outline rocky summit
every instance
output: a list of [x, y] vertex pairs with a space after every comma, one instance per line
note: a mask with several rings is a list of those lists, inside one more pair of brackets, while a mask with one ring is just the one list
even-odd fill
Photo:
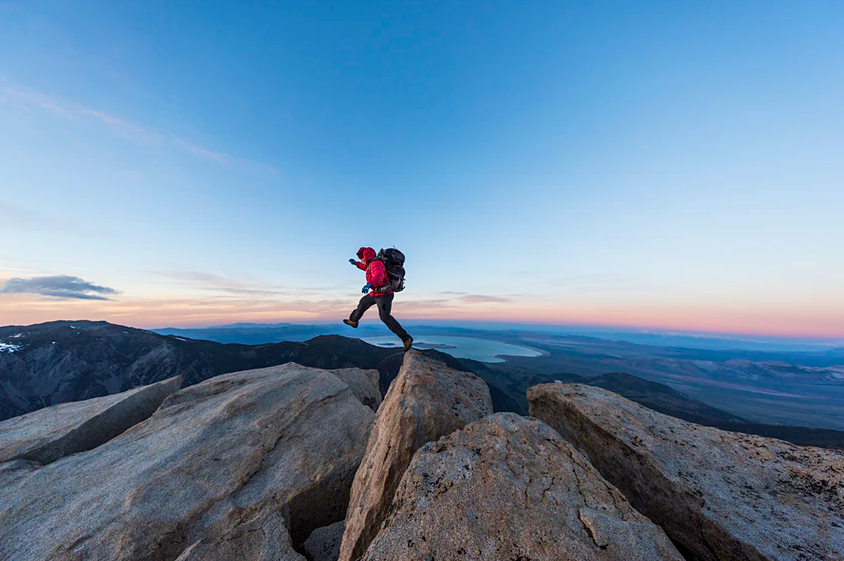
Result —
[[631, 507], [622, 494], [602, 477], [584, 457], [546, 424], [511, 413], [498, 413], [473, 423], [436, 443], [429, 443], [415, 455], [395, 495], [390, 515], [363, 558], [367, 561], [454, 559], [481, 561], [495, 559], [507, 560], [650, 561], [683, 559], [661, 529]]
[[360, 558], [379, 529], [390, 507], [393, 496], [401, 478], [416, 451], [427, 443], [463, 427], [467, 424], [492, 413], [492, 402], [486, 383], [473, 374], [452, 369], [418, 351], [411, 350], [406, 356], [397, 378], [393, 381], [379, 410], [362, 463], [354, 480], [339, 559], [343, 561], [352, 561]]
[[669, 536], [683, 548], [689, 558], [704, 560], [844, 560], [844, 454], [817, 448], [797, 446], [775, 439], [729, 432], [693, 424], [652, 411], [610, 392], [581, 384], [542, 384], [528, 390], [531, 415], [547, 423], [586, 454], [598, 471], [623, 492], [635, 508], [663, 527]]
[[[151, 417], [96, 448], [41, 464], [34, 460], [20, 460], [0, 465], [3, 483], [0, 493], [0, 558], [24, 561], [100, 559], [119, 560], [146, 560], [303, 559], [293, 548], [305, 540], [312, 530], [343, 519], [354, 474], [361, 459], [374, 414], [342, 379], [329, 371], [290, 365], [219, 376], [171, 395]], [[373, 382], [369, 374], [360, 370], [361, 386]]]
[[844, 548], [844, 456], [839, 453], [704, 427], [654, 412], [606, 390], [575, 384], [544, 384], [527, 390], [532, 417], [492, 412], [489, 388], [478, 376], [449, 367], [437, 353], [409, 351], [388, 390], [377, 370], [310, 368], [293, 363], [220, 375], [181, 389], [180, 377], [81, 402], [61, 404], [0, 422], [0, 560], [286, 561], [433, 560], [512, 561], [721, 560], [842, 561]]

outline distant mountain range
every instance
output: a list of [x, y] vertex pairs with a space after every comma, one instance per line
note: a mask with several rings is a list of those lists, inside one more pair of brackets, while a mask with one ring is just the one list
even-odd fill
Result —
[[[398, 372], [403, 356], [401, 351], [373, 346], [359, 340], [333, 335], [320, 335], [305, 341], [292, 341], [250, 345], [190, 339], [182, 335], [168, 335], [101, 322], [79, 321], [57, 321], [38, 325], [0, 327], [0, 420], [23, 414], [50, 405], [112, 394], [181, 374], [185, 385], [191, 385], [223, 373], [266, 367], [291, 362], [322, 368], [356, 367], [379, 370], [382, 395]], [[527, 414], [525, 388], [539, 383], [556, 381], [585, 383], [610, 390], [658, 411], [696, 423], [786, 439], [795, 443], [844, 448], [844, 432], [749, 423], [745, 419], [689, 397], [665, 385], [622, 372], [603, 372], [596, 376], [584, 376], [555, 372], [550, 369], [550, 359], [527, 359], [494, 365], [468, 360], [461, 360], [434, 350], [425, 350], [455, 368], [473, 371], [489, 384], [495, 410]], [[223, 329], [263, 329], [267, 327], [231, 326]], [[530, 360], [536, 360], [537, 369], [526, 368]]]
[[[653, 331], [635, 331], [587, 326], [566, 326], [497, 322], [437, 320], [436, 324], [423, 320], [402, 320], [402, 324], [412, 328], [413, 333], [429, 335], [473, 336], [479, 334], [508, 337], [516, 333], [527, 333], [555, 338], [580, 338], [605, 341], [609, 343], [630, 343], [638, 345], [719, 351], [740, 351], [760, 353], [818, 353], [844, 360], [844, 340], [767, 337], [701, 335]], [[349, 329], [338, 321], [334, 323], [312, 324], [280, 323], [238, 323], [207, 327], [183, 328], [169, 327], [151, 330], [158, 333], [229, 343], [259, 344], [283, 341], [303, 341], [319, 335], [336, 334], [345, 335], [350, 333]], [[361, 325], [355, 336], [370, 337], [390, 334], [387, 329], [378, 323]]]
[[6, 346], [0, 349], [0, 420], [58, 403], [81, 400], [115, 393], [168, 378], [178, 373], [184, 375], [184, 385], [191, 385], [219, 374], [292, 362], [308, 366], [327, 368], [357, 367], [389, 370], [380, 364], [398, 351], [376, 348], [361, 341], [334, 336], [317, 337], [307, 342], [285, 342], [266, 345], [225, 344], [157, 334], [153, 332], [100, 322], [76, 321], [60, 321], [28, 326], [0, 327], [0, 342]]
[[[185, 338], [206, 340], [224, 343], [237, 343], [255, 345], [288, 341], [305, 341], [321, 335], [339, 334], [343, 332], [350, 333], [350, 328], [344, 325], [304, 325], [283, 323], [271, 324], [239, 323], [205, 328], [165, 328], [152, 330], [153, 332], [164, 335], [171, 335]], [[366, 326], [361, 326], [367, 334], [380, 335], [387, 332], [373, 329]]]

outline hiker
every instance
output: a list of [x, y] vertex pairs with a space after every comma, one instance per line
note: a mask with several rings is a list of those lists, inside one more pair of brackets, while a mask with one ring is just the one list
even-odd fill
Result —
[[[373, 305], [377, 305], [380, 319], [385, 323], [387, 327], [403, 341], [405, 353], [412, 347], [413, 338], [408, 334], [391, 314], [391, 308], [395, 290], [401, 290], [403, 286], [403, 279], [397, 280], [395, 285], [391, 280], [384, 262], [385, 250], [376, 259], [376, 251], [370, 247], [361, 247], [356, 254], [359, 260], [349, 259], [351, 264], [366, 272], [366, 283], [361, 290], [364, 294], [359, 303], [348, 319], [343, 320], [345, 324], [357, 329], [360, 320], [366, 311]], [[403, 255], [395, 249], [386, 251], [395, 251], [400, 255], [403, 264]]]

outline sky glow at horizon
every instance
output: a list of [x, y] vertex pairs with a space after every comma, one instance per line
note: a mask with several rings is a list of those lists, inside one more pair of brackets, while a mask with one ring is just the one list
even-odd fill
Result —
[[755, 334], [844, 340], [844, 33], [844, 4], [829, 1], [714, 3], [592, 2], [571, 6], [556, 2], [429, 3], [425, 2], [293, 3], [250, 8], [222, 2], [193, 6], [140, 2], [0, 2], [0, 268], [0, 326], [63, 319], [101, 319], [138, 327], [205, 326], [244, 321], [322, 322], [345, 317], [358, 300], [364, 276], [346, 262], [360, 246], [399, 247], [408, 255], [408, 288], [394, 305], [396, 317], [620, 326], [705, 333]]

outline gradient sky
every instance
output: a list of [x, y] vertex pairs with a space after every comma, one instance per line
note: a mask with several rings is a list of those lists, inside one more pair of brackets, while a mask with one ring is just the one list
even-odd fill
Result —
[[408, 255], [408, 287], [394, 305], [399, 318], [452, 318], [616, 325], [694, 331], [844, 338], [844, 3], [839, 1], [647, 2], [286, 2], [250, 7], [246, 2], [44, 1], [0, 2], [0, 291], [0, 325], [85, 317], [144, 327], [217, 324], [235, 321], [324, 321], [344, 317], [358, 299], [363, 276], [346, 262], [360, 245], [397, 246]]

